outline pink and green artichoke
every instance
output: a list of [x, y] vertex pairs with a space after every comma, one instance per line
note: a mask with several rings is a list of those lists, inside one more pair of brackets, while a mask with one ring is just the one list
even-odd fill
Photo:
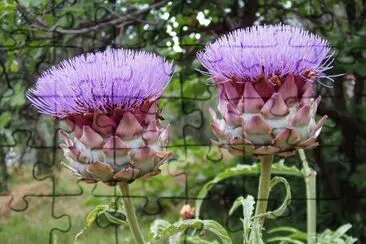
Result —
[[63, 150], [66, 158], [70, 163], [69, 167], [76, 176], [89, 183], [101, 181], [111, 185], [121, 182], [129, 183], [138, 178], [151, 176], [160, 173], [159, 167], [173, 154], [165, 150], [168, 142], [170, 126], [162, 127], [161, 123], [162, 117], [158, 108], [157, 103], [169, 81], [173, 72], [172, 64], [167, 62], [161, 57], [145, 52], [120, 49], [109, 49], [103, 52], [89, 53], [66, 60], [44, 72], [27, 95], [32, 104], [41, 112], [55, 117], [64, 121], [71, 128], [70, 133], [61, 129], [59, 134], [63, 137], [64, 141], [60, 146]]
[[220, 119], [212, 108], [211, 111], [213, 132], [218, 136], [218, 141], [212, 141], [235, 155], [253, 155], [278, 154], [286, 156], [291, 155], [297, 148], [308, 149], [318, 146], [317, 138], [327, 117], [322, 117], [317, 123], [315, 116], [321, 97], [314, 98], [313, 93], [314, 82], [322, 78], [329, 78], [323, 73], [331, 68], [332, 56], [329, 45], [326, 41], [317, 36], [299, 28], [283, 25], [275, 25], [273, 26], [258, 26], [234, 31], [220, 38], [207, 46], [203, 51], [198, 54], [198, 58], [206, 69], [217, 87], [219, 100], [218, 108]]

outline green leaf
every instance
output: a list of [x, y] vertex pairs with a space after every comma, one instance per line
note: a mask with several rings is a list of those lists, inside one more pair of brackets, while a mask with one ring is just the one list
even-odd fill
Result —
[[270, 238], [266, 240], [268, 243], [271, 242], [277, 242], [275, 243], [281, 242], [282, 244], [282, 242], [290, 244], [292, 243], [293, 244], [304, 244], [304, 242], [294, 239], [293, 239], [289, 237], [272, 237], [274, 238]]
[[[280, 207], [273, 211], [267, 211], [266, 213], [257, 215], [252, 218], [267, 218], [274, 219], [282, 215], [285, 210], [286, 210], [287, 206], [291, 201], [291, 192], [290, 187], [286, 179], [282, 177], [275, 177], [271, 180], [270, 189], [271, 191], [278, 183], [282, 183], [285, 185], [286, 191], [286, 195], [284, 200]], [[254, 226], [254, 227], [250, 229], [255, 233], [251, 234], [251, 239], [252, 243], [263, 243], [261, 233], [261, 229], [256, 226]], [[288, 237], [286, 237], [290, 239], [292, 238]]]
[[14, 58], [10, 64], [10, 72], [13, 72], [14, 73], [19, 71], [19, 65], [18, 63]]
[[274, 219], [280, 216], [284, 213], [287, 208], [287, 207], [291, 202], [291, 193], [290, 186], [286, 179], [282, 177], [274, 177], [271, 181], [270, 189], [272, 190], [278, 183], [283, 183], [285, 186], [286, 191], [286, 195], [284, 200], [281, 206], [275, 210], [274, 211], [270, 211], [268, 215], [265, 217], [272, 219]]
[[227, 232], [224, 227], [221, 226], [218, 222], [211, 220], [203, 220], [204, 228], [213, 233], [217, 235], [221, 240], [224, 244], [227, 243], [232, 243], [232, 242]]
[[244, 243], [249, 243], [264, 244], [264, 243], [262, 239], [262, 233], [260, 228], [254, 227], [253, 229], [252, 227], [252, 232], [254, 233], [251, 237], [250, 242], [246, 242]]
[[354, 185], [356, 187], [360, 190], [362, 190], [366, 188], [366, 182], [364, 179], [364, 178], [366, 174], [366, 163], [362, 163], [364, 164], [361, 164], [356, 168], [356, 172], [351, 175], [350, 180]]
[[[114, 224], [120, 225], [124, 224], [128, 224], [126, 220], [126, 218], [122, 212], [120, 211], [118, 211], [113, 214], [109, 212], [105, 211], [104, 214], [108, 220], [110, 222]], [[115, 216], [116, 214], [117, 212], [119, 216], [124, 216], [124, 220], [121, 219]]]
[[243, 217], [242, 221], [243, 223], [243, 227], [244, 235], [243, 233], [244, 243], [249, 243], [249, 235], [251, 228], [252, 224], [252, 220], [251, 218], [253, 214], [255, 202], [253, 196], [249, 195], [244, 199], [241, 195], [241, 197], [237, 198], [229, 212], [229, 215], [233, 215], [231, 214], [240, 206], [244, 207], [243, 208]]
[[203, 239], [198, 236], [187, 236], [186, 238], [186, 242], [189, 244], [219, 244], [216, 240], [214, 241], [208, 241]]
[[333, 238], [339, 238], [344, 235], [347, 231], [351, 229], [352, 225], [350, 224], [346, 224], [341, 226], [335, 231], [335, 232], [333, 236]]
[[[89, 212], [86, 218], [85, 222], [85, 226], [75, 237], [75, 243], [79, 238], [79, 237], [85, 233], [91, 226], [95, 221], [99, 215], [104, 214], [108, 221], [115, 224], [119, 225], [123, 224], [127, 224], [125, 215], [123, 211], [118, 209], [120, 206], [117, 200], [107, 205], [99, 205]], [[124, 217], [124, 219], [118, 218], [120, 217]]]
[[253, 214], [254, 210], [254, 203], [255, 205], [254, 197], [249, 195], [243, 202], [243, 217], [244, 215], [243, 222], [244, 236], [246, 241], [249, 242], [249, 235], [252, 224], [252, 222], [251, 218]]
[[254, 216], [254, 218], [265, 218], [274, 219], [281, 216], [285, 211], [287, 209], [287, 205], [289, 205], [291, 201], [291, 193], [290, 186], [286, 179], [282, 177], [274, 177], [271, 181], [270, 189], [272, 190], [278, 183], [282, 183], [285, 185], [286, 191], [286, 195], [284, 200], [280, 207], [275, 210], [271, 211], [266, 211], [268, 212], [258, 215]]
[[4, 128], [11, 120], [11, 113], [8, 111], [4, 112], [0, 115], [0, 128]]
[[0, 13], [1, 11], [0, 19], [1, 19], [5, 16], [13, 13], [11, 12], [14, 11], [15, 11], [16, 7], [16, 2], [14, 1], [9, 2], [5, 1], [1, 1], [3, 2], [0, 2]]
[[170, 223], [164, 220], [155, 220], [152, 226], [151, 227], [151, 235], [153, 240], [158, 240], [166, 238], [177, 233], [182, 232], [189, 228], [193, 228], [198, 229], [202, 228], [202, 224], [203, 225], [201, 220], [195, 220], [197, 221], [191, 220], [186, 220], [174, 223], [175, 224], [170, 224]]
[[[289, 233], [288, 237], [293, 238], [291, 239], [301, 240], [306, 242], [307, 240], [307, 234], [304, 232], [295, 228], [286, 226], [281, 226], [272, 229], [267, 232], [268, 234], [272, 234], [280, 232], [287, 232]], [[281, 234], [282, 236], [285, 234]]]
[[300, 230], [297, 229], [292, 227], [284, 226], [279, 226], [281, 227], [277, 227], [267, 231], [268, 234], [270, 234], [278, 232], [287, 232], [296, 233], [300, 231]]
[[117, 200], [109, 203], [108, 206], [103, 212], [108, 221], [114, 224], [120, 225], [124, 224], [128, 224], [126, 220], [125, 212], [124, 212], [123, 208], [120, 208], [121, 206], [119, 201]]
[[29, 7], [30, 5], [31, 0], [19, 0], [19, 3], [26, 7]]
[[183, 232], [189, 228], [206, 230], [211, 232], [217, 235], [224, 244], [231, 244], [232, 242], [227, 233], [225, 229], [219, 223], [215, 222], [217, 221], [209, 220], [190, 219], [188, 220], [180, 221], [173, 224], [169, 224], [168, 222], [160, 220], [159, 219], [157, 223], [153, 224], [151, 234], [153, 240], [158, 240], [163, 239], [181, 232]]
[[152, 238], [155, 238], [156, 234], [157, 236], [159, 232], [163, 231], [163, 230], [171, 225], [168, 221], [161, 219], [155, 219], [150, 228], [150, 233], [152, 236]]
[[[307, 242], [307, 237], [306, 233], [294, 228], [290, 227], [286, 227], [282, 226], [284, 227], [279, 227], [272, 229], [267, 232], [269, 234], [273, 234], [275, 233], [280, 236], [271, 237], [267, 239], [267, 242], [286, 243], [303, 244]], [[354, 238], [346, 235], [346, 232], [351, 228], [351, 224], [345, 224], [337, 229], [336, 231], [332, 231], [328, 229], [317, 235], [317, 244], [352, 244], [357, 242], [357, 238]], [[284, 234], [287, 232], [289, 235]], [[285, 232], [280, 234], [279, 232]]]
[[27, 7], [34, 6], [38, 6], [40, 4], [40, 0], [20, 0], [19, 2], [23, 5]]
[[116, 211], [120, 209], [120, 202], [118, 201], [112, 201], [114, 202], [110, 202], [108, 205], [108, 211]]
[[[150, 228], [150, 239], [155, 238], [153, 237], [159, 233], [157, 232], [163, 231], [163, 230], [171, 225], [168, 221], [161, 219], [155, 219]], [[181, 237], [181, 233], [179, 233], [169, 236], [169, 243], [175, 244], [173, 243], [179, 243]]]
[[[221, 181], [222, 181], [231, 177], [243, 175], [255, 175], [259, 174], [260, 170], [259, 164], [254, 164], [252, 165], [238, 165], [234, 167], [227, 169], [220, 173], [212, 180], [206, 183], [201, 189], [197, 197], [196, 204], [196, 211], [195, 215], [199, 218], [200, 210], [203, 201], [212, 187]], [[291, 167], [284, 165], [284, 160], [282, 160], [278, 163], [273, 164], [271, 169], [273, 174], [289, 175], [294, 176], [303, 177], [302, 171], [293, 166]]]
[[88, 228], [95, 222], [96, 218], [108, 208], [108, 205], [98, 205], [100, 206], [96, 206], [92, 211], [91, 210], [88, 214], [85, 221], [85, 226], [75, 237], [75, 243], [81, 235], [85, 233]]
[[237, 198], [234, 202], [229, 212], [229, 215], [232, 215], [235, 210], [239, 207], [243, 205], [242, 203], [244, 200], [245, 199], [241, 196]]
[[335, 231], [332, 231], [328, 229], [326, 229], [323, 233], [319, 234], [317, 239], [318, 243], [324, 244], [327, 243], [348, 244], [351, 244], [357, 242], [357, 238], [349, 237], [351, 236], [346, 235], [346, 232], [353, 226], [350, 224], [346, 224], [341, 226]]

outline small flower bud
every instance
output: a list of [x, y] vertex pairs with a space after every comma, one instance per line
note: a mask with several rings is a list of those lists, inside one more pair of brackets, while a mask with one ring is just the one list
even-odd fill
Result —
[[189, 204], [185, 204], [181, 209], [180, 214], [180, 216], [183, 220], [190, 219], [194, 218], [195, 214], [194, 215], [195, 208], [192, 208]]

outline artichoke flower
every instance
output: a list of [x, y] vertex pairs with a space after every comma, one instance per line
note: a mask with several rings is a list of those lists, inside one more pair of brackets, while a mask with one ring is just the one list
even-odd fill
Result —
[[71, 169], [74, 175], [89, 183], [94, 183], [101, 181], [109, 185], [114, 185], [119, 182], [130, 183], [139, 178], [153, 176], [160, 172], [159, 168], [165, 161], [171, 157], [172, 153], [164, 150], [168, 142], [170, 126], [162, 127], [161, 123], [162, 117], [158, 108], [157, 103], [169, 81], [173, 72], [172, 64], [167, 62], [161, 57], [142, 51], [136, 51], [124, 49], [108, 49], [103, 52], [89, 53], [66, 60], [44, 72], [37, 81], [35, 87], [28, 92], [27, 97], [39, 112], [53, 116], [65, 122], [71, 128], [69, 132], [62, 130], [58, 131], [65, 141], [60, 145], [66, 158], [71, 163], [67, 167]]
[[214, 109], [210, 110], [213, 131], [219, 139], [212, 142], [227, 150], [234, 155], [258, 155], [276, 154], [287, 156], [292, 155], [297, 148], [310, 149], [318, 145], [317, 138], [327, 117], [323, 116], [317, 123], [315, 117], [320, 100], [320, 96], [316, 98], [313, 95], [314, 82], [322, 78], [332, 79], [323, 73], [331, 68], [332, 56], [328, 43], [319, 37], [304, 30], [296, 27], [284, 25], [268, 25], [236, 30], [220, 38], [207, 46], [202, 52], [198, 53], [198, 57], [217, 87], [219, 100], [218, 109], [220, 115], [219, 119]]

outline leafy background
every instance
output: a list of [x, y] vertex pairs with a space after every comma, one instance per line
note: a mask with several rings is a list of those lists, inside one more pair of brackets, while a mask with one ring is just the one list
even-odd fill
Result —
[[[292, 1], [284, 0], [184, 1], [138, 0], [134, 1], [108, 0], [103, 1], [73, 0], [2, 0], [0, 4], [0, 167], [0, 243], [71, 243], [75, 234], [82, 229], [85, 216], [94, 206], [114, 199], [117, 192], [99, 184], [95, 187], [79, 183], [58, 165], [63, 156], [58, 147], [57, 128], [63, 127], [58, 121], [37, 114], [25, 99], [25, 91], [31, 86], [42, 71], [63, 59], [80, 53], [112, 47], [142, 48], [162, 55], [175, 62], [176, 72], [160, 103], [166, 120], [175, 129], [171, 147], [176, 157], [164, 167], [163, 174], [152, 179], [134, 184], [138, 212], [145, 230], [155, 217], [162, 217], [171, 221], [178, 220], [180, 206], [186, 202], [193, 204], [200, 187], [206, 182], [227, 167], [239, 164], [250, 164], [254, 161], [249, 158], [235, 158], [221, 153], [209, 144], [213, 136], [209, 126], [208, 107], [215, 107], [216, 101], [214, 88], [206, 84], [210, 81], [196, 70], [201, 68], [195, 56], [196, 52], [222, 34], [238, 28], [261, 24], [286, 23], [301, 26], [329, 40], [335, 52], [334, 68], [327, 74], [345, 74], [336, 78], [334, 84], [317, 85], [317, 92], [323, 97], [318, 115], [327, 114], [329, 119], [320, 137], [321, 146], [307, 153], [311, 166], [317, 170], [318, 210], [318, 230], [335, 229], [343, 223], [352, 223], [351, 234], [359, 238], [360, 244], [365, 242], [366, 180], [365, 148], [366, 128], [365, 122], [366, 36], [366, 1], [360, 0], [338, 1], [334, 0]], [[239, 195], [256, 194], [258, 176], [242, 176], [229, 179], [211, 189], [210, 198], [202, 204], [202, 217], [216, 220], [228, 227], [230, 235], [235, 238], [240, 238], [241, 224], [238, 215], [228, 216], [228, 210]], [[305, 198], [303, 181], [299, 178], [287, 177], [292, 187], [293, 202], [286, 216], [275, 221], [269, 221], [268, 229], [281, 225], [289, 225], [305, 230]], [[110, 225], [96, 224], [95, 230], [88, 231], [83, 240], [88, 243], [123, 243], [130, 241], [127, 228]], [[273, 192], [270, 208], [274, 208], [281, 203], [274, 200], [283, 198], [282, 190]], [[299, 166], [299, 158], [287, 158], [285, 164]]]

